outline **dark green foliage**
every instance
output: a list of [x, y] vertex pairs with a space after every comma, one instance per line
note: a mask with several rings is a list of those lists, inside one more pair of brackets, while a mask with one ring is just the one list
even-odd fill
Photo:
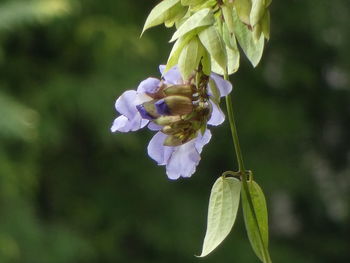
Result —
[[[51, 0], [57, 4], [66, 3], [66, 9], [48, 14], [29, 8], [30, 3], [39, 6], [49, 0], [23, 1], [0, 1], [0, 15], [4, 9], [12, 20], [0, 26], [0, 262], [4, 263], [151, 262], [259, 262], [250, 247], [244, 231], [242, 216], [238, 217], [234, 230], [226, 242], [206, 259], [197, 259], [204, 234], [208, 199], [211, 185], [222, 172], [233, 168], [233, 150], [230, 146], [228, 124], [213, 129], [213, 140], [203, 151], [202, 160], [196, 174], [189, 180], [168, 181], [163, 167], [159, 167], [146, 155], [146, 146], [153, 132], [143, 131], [132, 134], [111, 134], [109, 130], [115, 116], [114, 101], [126, 89], [136, 88], [139, 82], [150, 75], [159, 77], [158, 64], [166, 62], [171, 46], [167, 43], [172, 33], [159, 27], [148, 31], [139, 39], [144, 20], [157, 1], [83, 0]], [[350, 261], [348, 249], [349, 240], [349, 184], [350, 62], [349, 7], [348, 0], [321, 1], [308, 0], [287, 2], [275, 1], [271, 6], [272, 29], [271, 37], [259, 66], [255, 70], [244, 57], [240, 69], [232, 78], [234, 86], [233, 96], [243, 152], [247, 168], [254, 171], [255, 179], [264, 189], [269, 208], [270, 238], [269, 248], [274, 262], [345, 263]]]

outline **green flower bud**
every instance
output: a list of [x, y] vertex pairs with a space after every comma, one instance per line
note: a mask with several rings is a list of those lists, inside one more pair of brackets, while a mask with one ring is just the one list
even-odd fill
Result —
[[156, 108], [158, 114], [163, 115], [182, 115], [190, 113], [193, 111], [193, 107], [192, 100], [189, 98], [184, 96], [176, 95], [172, 95], [174, 96], [169, 96], [157, 101], [155, 104], [155, 108]]
[[195, 91], [195, 86], [193, 85], [174, 85], [169, 87], [168, 87], [163, 90], [165, 91], [163, 91], [166, 96], [175, 95], [180, 95], [188, 97], [190, 97], [190, 99]]

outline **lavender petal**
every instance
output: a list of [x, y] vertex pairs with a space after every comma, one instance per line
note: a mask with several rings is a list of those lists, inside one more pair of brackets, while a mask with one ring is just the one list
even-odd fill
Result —
[[217, 126], [223, 123], [225, 119], [225, 115], [224, 114], [220, 108], [216, 103], [211, 100], [210, 101], [210, 102], [212, 106], [212, 111], [211, 116], [207, 124], [215, 126]]
[[210, 78], [214, 80], [216, 84], [218, 89], [219, 89], [221, 97], [226, 96], [232, 91], [232, 84], [228, 81], [224, 79], [219, 75], [214, 73], [213, 72], [210, 76]]
[[165, 65], [160, 65], [159, 68], [163, 78], [164, 78], [166, 84], [176, 85], [179, 84], [183, 84], [183, 80], [180, 72], [177, 66], [175, 66], [170, 69], [166, 72], [165, 71]]
[[138, 87], [137, 90], [138, 93], [144, 93], [153, 94], [157, 92], [159, 88], [160, 80], [155, 78], [147, 78], [147, 79], [141, 82]]
[[138, 114], [138, 112], [136, 108], [136, 105], [134, 104], [137, 97], [137, 92], [133, 90], [127, 90], [129, 91], [125, 91], [117, 100], [115, 104], [115, 107], [118, 112], [123, 115], [127, 117], [129, 120], [134, 118], [135, 114]]
[[167, 135], [161, 132], [157, 132], [153, 137], [149, 143], [147, 150], [148, 150], [148, 155], [160, 165], [165, 165], [168, 161], [170, 157], [174, 150], [174, 147], [166, 146], [163, 145]]

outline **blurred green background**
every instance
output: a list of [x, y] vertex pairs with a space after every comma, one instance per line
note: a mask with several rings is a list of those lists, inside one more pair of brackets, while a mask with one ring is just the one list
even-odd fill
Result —
[[[110, 127], [116, 115], [114, 108], [115, 99], [125, 90], [134, 88], [149, 75], [159, 77], [158, 64], [165, 63], [171, 47], [168, 43], [172, 31], [159, 27], [151, 30], [140, 40], [139, 35], [147, 14], [158, 1], [86, 0], [0, 0], [0, 263], [53, 263], [168, 262], [258, 262], [251, 249], [244, 229], [241, 213], [230, 236], [213, 254], [203, 259], [194, 258], [200, 251], [205, 229], [207, 206], [210, 189], [217, 176], [234, 166], [233, 152], [227, 124], [211, 129], [214, 135], [210, 144], [205, 147], [197, 172], [191, 179], [168, 181], [163, 167], [159, 167], [146, 155], [146, 146], [153, 133], [147, 130], [131, 134], [111, 134]], [[268, 199], [271, 236], [270, 249], [274, 262], [323, 263], [350, 263], [350, 137], [347, 132], [350, 127], [350, 61], [349, 0], [295, 0], [290, 1], [275, 1], [272, 5], [272, 36], [259, 67], [255, 71], [244, 57], [239, 71], [232, 79], [235, 88], [233, 92], [239, 130], [246, 166], [255, 172], [256, 179], [263, 187]]]

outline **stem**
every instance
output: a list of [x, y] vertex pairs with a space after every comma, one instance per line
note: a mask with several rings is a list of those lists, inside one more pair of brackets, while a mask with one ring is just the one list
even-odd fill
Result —
[[228, 114], [229, 121], [231, 130], [231, 133], [235, 150], [238, 164], [239, 169], [239, 173], [240, 172], [244, 173], [245, 171], [244, 163], [239, 141], [236, 124], [235, 123], [233, 108], [232, 100], [230, 95], [227, 95], [226, 98], [226, 103]]
[[[263, 255], [264, 262], [268, 263], [272, 263], [267, 249], [264, 244], [258, 221], [254, 207], [251, 195], [249, 189], [247, 181], [247, 172], [245, 169], [244, 163], [239, 141], [237, 129], [234, 116], [233, 105], [232, 100], [230, 95], [226, 95], [226, 104], [230, 126], [233, 143], [236, 155], [238, 165], [239, 169], [238, 174], [241, 176], [243, 188], [242, 195], [246, 195], [245, 196], [247, 200], [254, 219], [254, 223], [255, 223], [259, 232], [259, 240], [263, 247]], [[227, 72], [224, 76], [224, 80], [229, 80]]]

